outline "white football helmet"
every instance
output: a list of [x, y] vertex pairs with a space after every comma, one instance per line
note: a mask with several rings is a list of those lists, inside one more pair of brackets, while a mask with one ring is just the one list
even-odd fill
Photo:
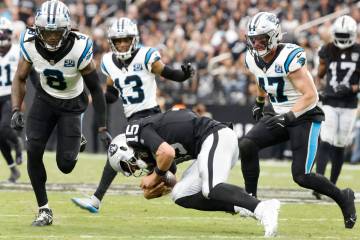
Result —
[[356, 42], [357, 32], [357, 24], [355, 20], [351, 17], [347, 15], [345, 15], [336, 19], [332, 26], [332, 32], [333, 42], [335, 46], [341, 49], [344, 49], [350, 47]]
[[[274, 48], [278, 45], [282, 38], [282, 35], [280, 26], [280, 22], [276, 15], [272, 13], [266, 12], [259, 12], [249, 21], [248, 26], [248, 30], [246, 35], [247, 39], [247, 44], [249, 49], [251, 53], [261, 57], [266, 56]], [[265, 49], [261, 50], [254, 49], [255, 38], [264, 37], [267, 39], [265, 45]]]
[[0, 47], [9, 47], [11, 44], [11, 40], [13, 29], [11, 22], [7, 18], [3, 17], [0, 17]]
[[[148, 173], [149, 166], [146, 162], [139, 158], [135, 157], [135, 152], [133, 148], [127, 145], [126, 138], [125, 134], [121, 134], [113, 139], [108, 149], [108, 156], [109, 162], [111, 166], [115, 171], [120, 172], [124, 175], [128, 177], [132, 175], [136, 177], [141, 176]], [[137, 172], [137, 170], [141, 170]]]
[[65, 4], [60, 1], [56, 0], [51, 0], [43, 3], [40, 8], [37, 12], [35, 18], [35, 28], [37, 37], [40, 39], [46, 49], [50, 51], [55, 51], [61, 47], [64, 43], [70, 32], [71, 28], [71, 24], [70, 13], [68, 8]]
[[[108, 30], [108, 39], [112, 50], [116, 56], [118, 58], [123, 61], [124, 61], [130, 58], [133, 52], [140, 47], [139, 44], [139, 34], [137, 26], [138, 25], [128, 18], [123, 17], [115, 20]], [[130, 38], [128, 37], [132, 38], [132, 40], [131, 44], [127, 50], [125, 51], [119, 51], [116, 47], [114, 43], [114, 40], [121, 38]]]

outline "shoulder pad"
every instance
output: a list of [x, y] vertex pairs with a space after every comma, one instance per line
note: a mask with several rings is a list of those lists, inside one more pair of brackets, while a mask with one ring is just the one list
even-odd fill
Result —
[[20, 34], [20, 44], [21, 54], [28, 62], [32, 63], [31, 56], [30, 58], [29, 50], [30, 44], [33, 44], [32, 40], [33, 40], [35, 36], [35, 32], [33, 29], [29, 28], [28, 28]]
[[104, 54], [102, 57], [100, 66], [101, 70], [105, 76], [110, 77], [109, 70], [108, 72], [107, 66], [112, 60], [112, 55], [113, 53], [111, 52], [107, 52], [109, 53]]
[[305, 65], [306, 61], [306, 55], [304, 49], [294, 44], [291, 45], [294, 45], [290, 51], [289, 52], [284, 63], [284, 68], [287, 75], [290, 72], [292, 72], [300, 68]]

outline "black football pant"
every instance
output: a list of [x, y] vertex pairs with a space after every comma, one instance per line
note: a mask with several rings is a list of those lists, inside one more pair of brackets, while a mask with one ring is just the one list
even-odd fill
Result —
[[[110, 186], [112, 182], [115, 178], [117, 176], [117, 172], [111, 167], [108, 158], [104, 167], [101, 179], [99, 184], [94, 194], [100, 201], [102, 200], [107, 190]], [[153, 108], [148, 109], [135, 113], [128, 118], [126, 120], [130, 121], [156, 114], [161, 112], [160, 108], [158, 106]]]
[[14, 164], [14, 160], [11, 154], [11, 147], [9, 143], [16, 147], [19, 145], [19, 141], [17, 136], [14, 130], [10, 127], [11, 113], [11, 103], [10, 99], [4, 101], [0, 101], [0, 150], [2, 153], [8, 165], [10, 165]]
[[44, 205], [48, 202], [45, 185], [47, 178], [46, 172], [43, 161], [43, 156], [46, 144], [53, 130], [57, 125], [57, 141], [56, 160], [58, 168], [64, 173], [67, 174], [71, 172], [76, 165], [78, 153], [80, 148], [81, 128], [81, 114], [61, 111], [54, 108], [44, 101], [37, 97], [35, 97], [27, 118], [26, 127], [28, 164], [27, 166], [30, 179], [36, 196], [37, 202], [39, 207]]
[[293, 154], [292, 169], [291, 168], [293, 179], [296, 183], [305, 188], [312, 189], [331, 198], [340, 205], [342, 200], [341, 191], [332, 183], [328, 179], [321, 175], [317, 174], [311, 172], [316, 156], [321, 123], [319, 122], [305, 121], [294, 126], [283, 128], [280, 127], [272, 130], [268, 130], [264, 122], [271, 116], [264, 116], [240, 141], [239, 145], [240, 149], [241, 162], [243, 175], [245, 182], [245, 187], [246, 191], [254, 196], [257, 196], [257, 186], [260, 170], [258, 153], [261, 149], [289, 140]]

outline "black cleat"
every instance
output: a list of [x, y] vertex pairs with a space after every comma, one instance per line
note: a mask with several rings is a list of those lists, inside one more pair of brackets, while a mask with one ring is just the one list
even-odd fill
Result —
[[81, 135], [80, 145], [80, 149], [79, 152], [83, 152], [84, 151], [86, 147], [87, 141], [84, 135]]
[[15, 167], [10, 168], [11, 173], [9, 178], [8, 179], [9, 182], [14, 183], [19, 179], [21, 175], [19, 170], [14, 166]]
[[52, 210], [47, 208], [41, 208], [43, 209], [39, 209], [39, 211], [38, 215], [34, 221], [32, 222], [32, 226], [45, 226], [52, 225], [53, 219], [53, 217]]
[[321, 194], [315, 191], [312, 191], [312, 195], [318, 200], [321, 200]]
[[356, 213], [355, 202], [354, 204], [355, 196], [354, 191], [349, 188], [345, 188], [347, 189], [341, 190], [344, 198], [344, 200], [343, 204], [341, 208], [344, 218], [345, 228], [347, 228], [351, 229], [355, 225], [357, 217]]

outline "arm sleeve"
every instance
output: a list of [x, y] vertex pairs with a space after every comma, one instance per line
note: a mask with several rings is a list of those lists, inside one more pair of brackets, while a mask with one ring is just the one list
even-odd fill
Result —
[[327, 59], [328, 58], [328, 54], [326, 48], [326, 46], [322, 46], [318, 53], [318, 56], [323, 59]]
[[150, 73], [152, 69], [152, 64], [157, 61], [161, 59], [161, 57], [159, 51], [154, 48], [150, 48], [145, 55], [145, 57], [144, 64], [146, 68]]
[[93, 57], [93, 43], [91, 39], [87, 37], [85, 47], [78, 61], [78, 62], [77, 66], [79, 70], [83, 70], [91, 61]]
[[147, 125], [143, 127], [140, 134], [140, 142], [146, 147], [153, 153], [157, 153], [156, 152], [161, 144], [164, 142], [165, 142], [163, 138], [160, 137], [157, 133], [151, 126], [152, 125]]
[[185, 76], [184, 72], [181, 70], [173, 69], [170, 67], [169, 66], [165, 65], [163, 71], [161, 72], [161, 76], [167, 79], [178, 82], [182, 82], [186, 80], [187, 78]]
[[297, 70], [304, 66], [306, 63], [306, 56], [305, 52], [303, 48], [296, 48], [289, 54], [285, 62], [284, 66], [286, 74], [290, 74], [289, 73]]
[[119, 97], [119, 92], [115, 87], [111, 86], [107, 86], [107, 88], [105, 94], [106, 103], [111, 104], [115, 102], [116, 102]]
[[93, 104], [96, 114], [97, 121], [100, 127], [102, 127], [106, 126], [106, 107], [105, 98], [101, 88], [100, 83], [96, 70], [94, 70], [88, 74], [83, 76], [84, 81], [91, 94], [93, 100]]

